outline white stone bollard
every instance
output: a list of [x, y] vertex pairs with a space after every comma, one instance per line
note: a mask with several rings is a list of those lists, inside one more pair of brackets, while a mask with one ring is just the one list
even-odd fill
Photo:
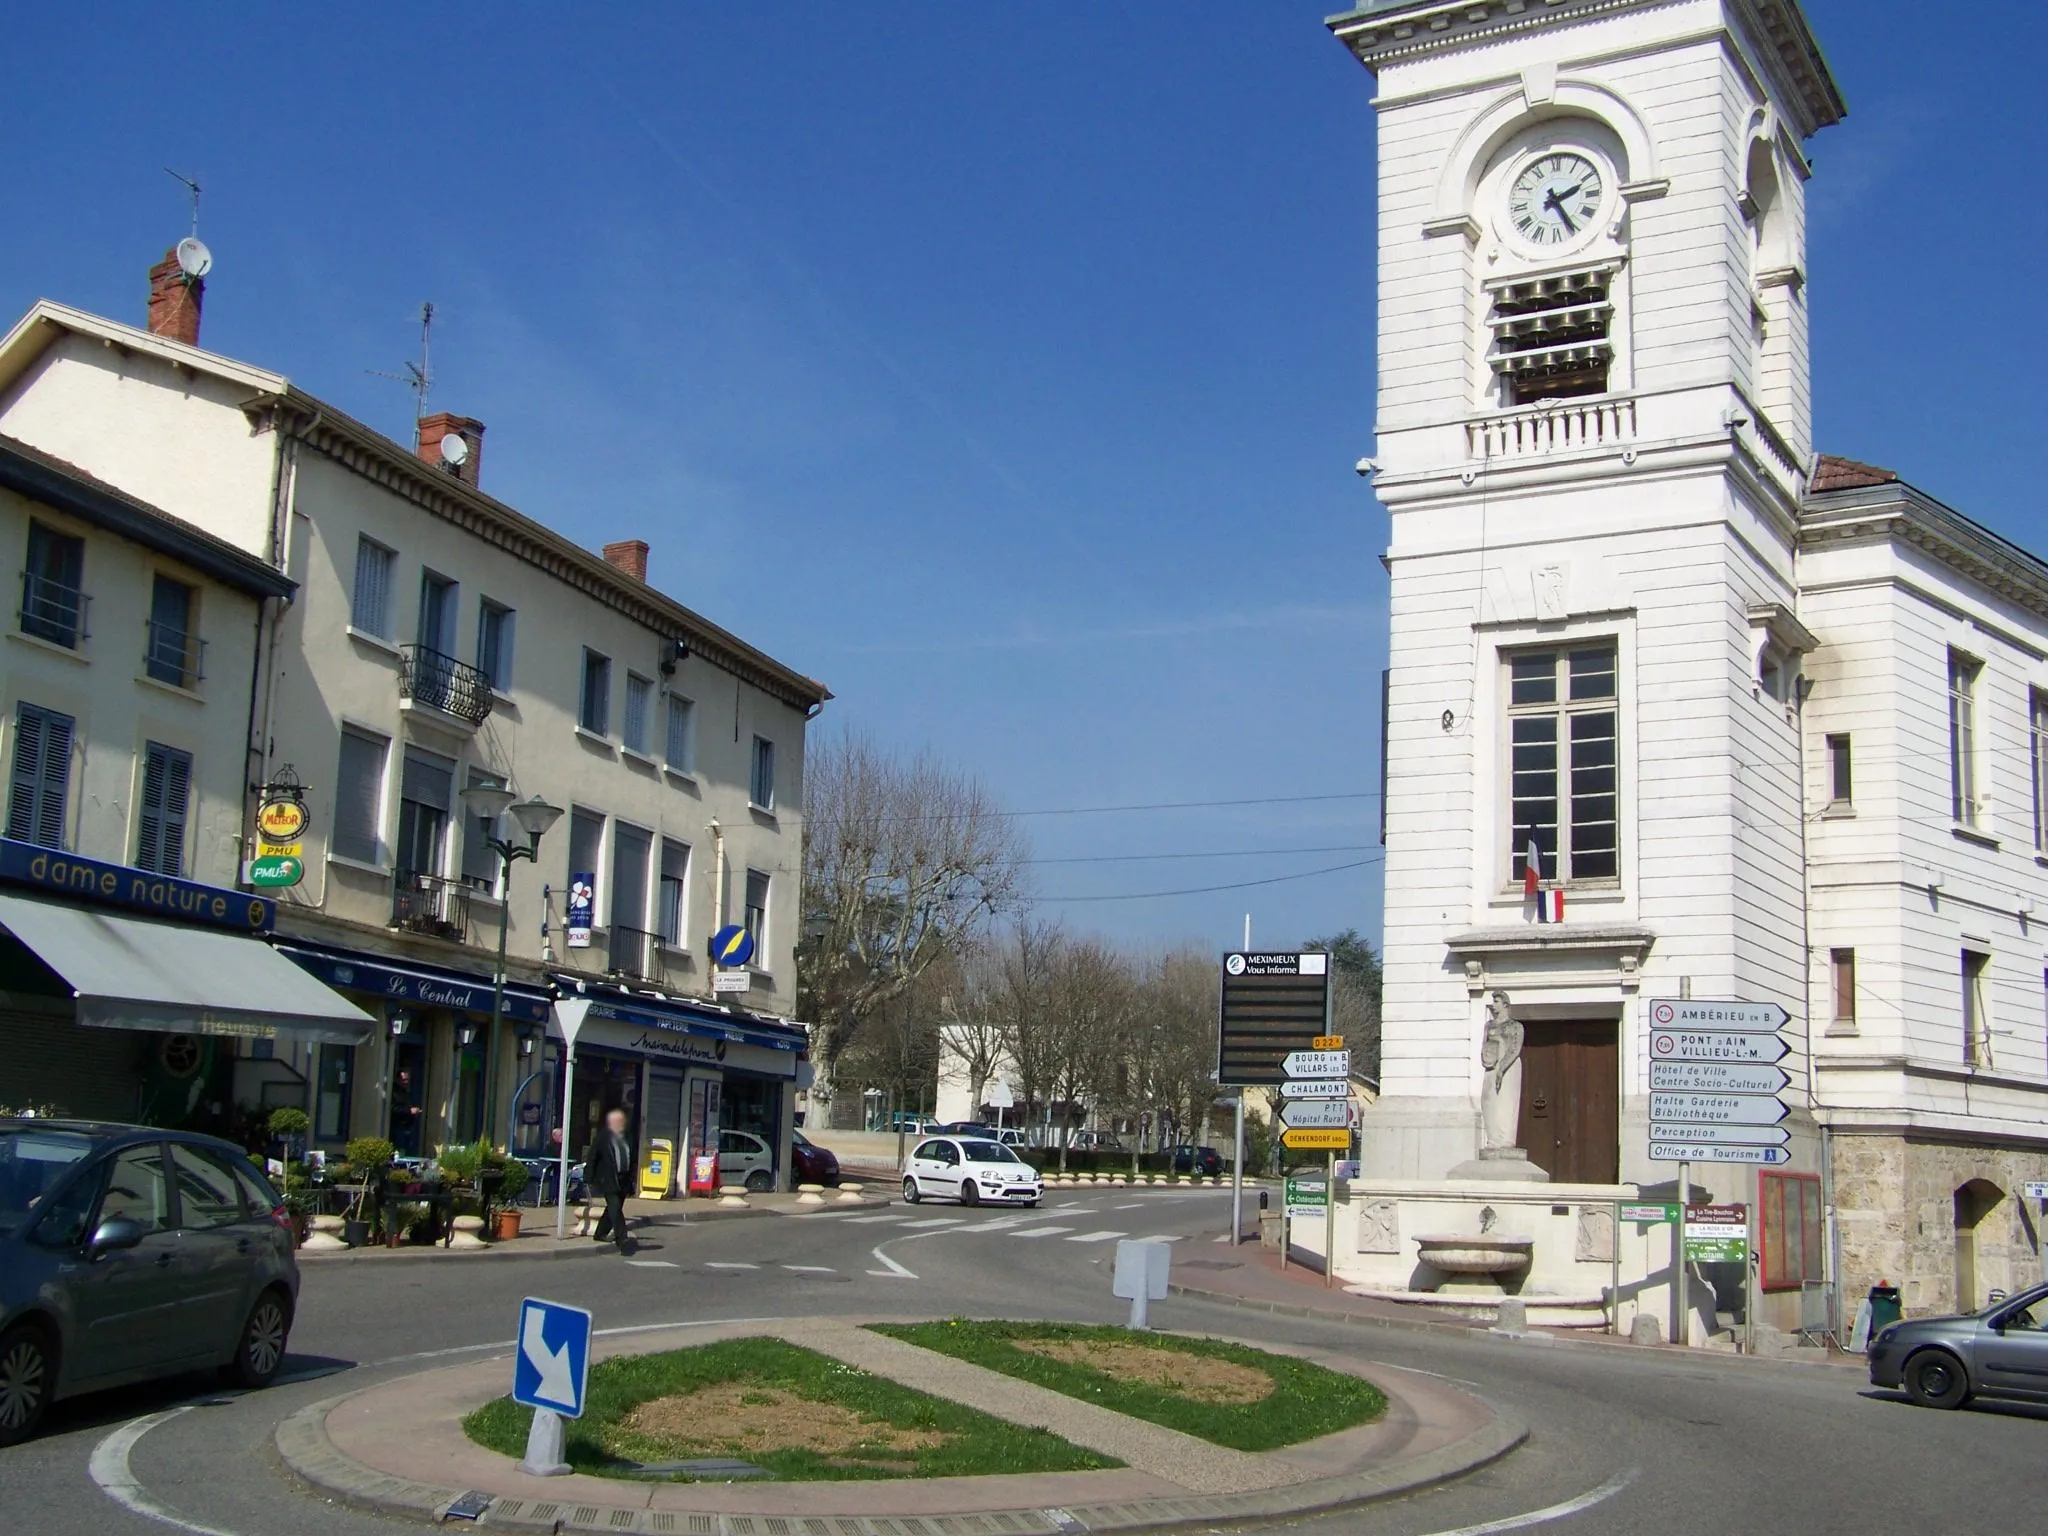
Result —
[[837, 1201], [843, 1204], [850, 1203], [857, 1204], [864, 1203], [862, 1191], [863, 1186], [856, 1183], [842, 1183], [838, 1186]]
[[309, 1235], [301, 1245], [301, 1250], [313, 1252], [341, 1250], [346, 1246], [340, 1235], [345, 1219], [338, 1215], [317, 1215], [311, 1219]]
[[482, 1237], [483, 1217], [474, 1215], [455, 1216], [451, 1221], [452, 1236], [448, 1244], [451, 1249], [478, 1249], [486, 1246]]
[[744, 1185], [728, 1184], [720, 1186], [716, 1204], [723, 1208], [749, 1208], [746, 1196], [747, 1192]]
[[822, 1184], [799, 1184], [797, 1204], [817, 1206], [825, 1204]]

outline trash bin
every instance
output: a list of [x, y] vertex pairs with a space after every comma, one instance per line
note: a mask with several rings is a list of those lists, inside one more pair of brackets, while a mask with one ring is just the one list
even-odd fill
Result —
[[1870, 1309], [1870, 1336], [1875, 1337], [1888, 1326], [1901, 1320], [1902, 1308], [1899, 1289], [1883, 1282], [1869, 1289], [1868, 1298]]

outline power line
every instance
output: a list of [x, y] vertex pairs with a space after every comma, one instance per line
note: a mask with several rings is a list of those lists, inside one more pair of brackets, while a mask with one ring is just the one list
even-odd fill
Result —
[[1379, 858], [1368, 858], [1336, 866], [1255, 880], [1183, 889], [1109, 895], [1088, 895], [1036, 898], [1042, 902], [1060, 904], [1113, 901], [1124, 902], [1233, 891], [1314, 878], [1361, 868], [1379, 862]]
[[1233, 807], [1245, 807], [1360, 800], [1378, 800], [1378, 791], [1197, 801], [1033, 809], [999, 813], [1014, 817], [1083, 815]]
[[1084, 864], [1248, 857], [1270, 857], [1321, 854], [1363, 852], [1374, 849], [1376, 845], [1332, 845], [1319, 847], [1275, 849], [1249, 849], [1200, 852], [1182, 852], [1031, 858], [1019, 862], [1034, 865], [1067, 864]]

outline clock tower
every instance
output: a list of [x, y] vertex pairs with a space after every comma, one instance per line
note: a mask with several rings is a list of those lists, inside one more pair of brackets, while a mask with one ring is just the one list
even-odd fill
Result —
[[[1523, 1030], [1517, 1135], [1531, 1165], [1560, 1184], [1669, 1178], [1647, 1160], [1646, 997], [1759, 997], [1805, 1012], [1799, 720], [1801, 658], [1815, 643], [1797, 616], [1798, 516], [1811, 459], [1804, 245], [1805, 143], [1846, 109], [1795, 0], [1374, 0], [1328, 24], [1378, 81], [1378, 365], [1376, 492], [1390, 514], [1391, 630], [1386, 706], [1386, 906], [1382, 1097], [1365, 1119], [1365, 1166], [1379, 1177], [1438, 1179], [1476, 1153], [1487, 1003], [1500, 992]], [[1810, 1126], [1794, 1128], [1796, 1161], [1811, 1165]]]

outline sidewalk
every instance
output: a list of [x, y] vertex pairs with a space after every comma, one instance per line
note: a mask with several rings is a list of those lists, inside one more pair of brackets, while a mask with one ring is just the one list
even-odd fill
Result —
[[769, 1482], [646, 1482], [578, 1474], [541, 1479], [468, 1439], [460, 1427], [464, 1415], [507, 1390], [511, 1356], [410, 1374], [302, 1409], [280, 1425], [275, 1444], [289, 1469], [325, 1496], [378, 1512], [439, 1520], [458, 1497], [484, 1501], [483, 1525], [512, 1530], [688, 1533], [698, 1536], [788, 1536], [791, 1531], [848, 1536], [1044, 1536], [1262, 1520], [1353, 1507], [1476, 1471], [1522, 1444], [1528, 1430], [1518, 1417], [1453, 1384], [1335, 1351], [1266, 1345], [1372, 1379], [1388, 1396], [1388, 1411], [1376, 1422], [1263, 1454], [1233, 1451], [863, 1329], [857, 1319], [790, 1319], [681, 1327], [596, 1341], [598, 1356], [653, 1352], [746, 1336], [777, 1335], [892, 1381], [1093, 1447], [1126, 1463], [1103, 1471], [863, 1481]]

